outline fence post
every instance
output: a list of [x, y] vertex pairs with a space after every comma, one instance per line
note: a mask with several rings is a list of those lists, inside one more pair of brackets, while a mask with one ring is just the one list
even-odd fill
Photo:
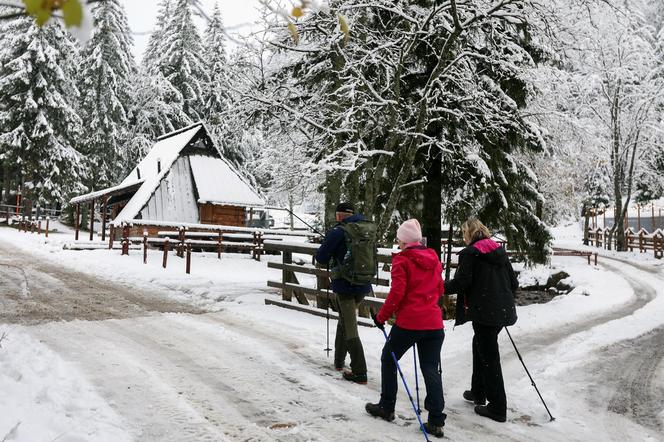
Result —
[[169, 247], [169, 239], [170, 238], [166, 237], [164, 242], [163, 255], [163, 260], [162, 265], [164, 269], [167, 267], [167, 262]]
[[10, 216], [10, 208], [8, 204], [6, 207], [6, 217], [7, 225], [11, 225]]
[[218, 259], [221, 259], [222, 247], [222, 236], [223, 238], [222, 230], [219, 230], [218, 235], [218, 242], [217, 251]]
[[642, 228], [639, 232], [639, 252], [642, 253], [644, 252], [644, 231]]
[[653, 236], [653, 245], [654, 257], [659, 259], [664, 258], [664, 235], [661, 231], [657, 231]]
[[147, 262], [147, 254], [148, 238], [148, 234], [147, 230], [144, 230], [143, 235], [143, 260], [145, 265]]
[[41, 217], [39, 217], [37, 223], [38, 221], [38, 235], [41, 235], [41, 224], [42, 222]]
[[49, 235], [49, 227], [50, 217], [47, 216], [46, 218], [46, 222], [45, 237], [48, 237]]
[[123, 234], [122, 241], [122, 255], [128, 255], [129, 245], [129, 238], [128, 240], [129, 232], [129, 227], [126, 223], [123, 227], [122, 236]]
[[30, 224], [30, 228], [31, 232], [29, 233], [33, 234], [35, 229], [35, 222], [34, 217], [31, 217]]
[[186, 247], [186, 273], [189, 274], [190, 274], [191, 268], [191, 248], [192, 250], [191, 244], [187, 244]]
[[177, 254], [178, 257], [183, 257], [184, 253], [185, 241], [185, 236], [184, 227], [180, 227], [178, 228], [179, 232], [178, 237], [179, 242]]

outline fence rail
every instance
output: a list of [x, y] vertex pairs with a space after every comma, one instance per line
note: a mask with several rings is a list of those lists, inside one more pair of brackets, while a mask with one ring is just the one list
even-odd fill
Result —
[[[279, 306], [321, 316], [328, 306], [333, 307], [337, 296], [330, 289], [329, 282], [330, 272], [326, 269], [315, 266], [314, 256], [319, 247], [319, 244], [298, 243], [283, 241], [265, 240], [263, 246], [266, 251], [282, 253], [282, 262], [269, 262], [267, 267], [282, 270], [281, 281], [267, 280], [268, 287], [281, 289], [282, 299], [265, 298], [265, 303]], [[373, 296], [366, 296], [360, 305], [358, 314], [362, 318], [369, 318], [371, 310], [378, 311], [382, 306], [389, 290], [379, 288], [384, 287], [389, 287], [390, 281], [385, 278], [377, 277], [371, 283], [377, 288], [373, 291]], [[377, 258], [379, 264], [390, 265], [392, 260], [392, 251], [387, 249], [380, 249]], [[316, 276], [316, 286], [302, 284], [298, 278], [298, 274]], [[294, 254], [306, 255], [311, 264], [300, 260], [296, 262], [293, 257]], [[371, 325], [371, 321], [358, 321], [362, 325]], [[331, 317], [336, 318], [334, 312]], [[297, 303], [293, 302], [294, 297]]]
[[[664, 231], [658, 229], [651, 233], [642, 228], [636, 233], [632, 228], [628, 228], [625, 232], [625, 240], [627, 248], [631, 251], [637, 250], [641, 253], [645, 253], [652, 251], [655, 258], [662, 259], [664, 256]], [[608, 228], [588, 229], [588, 241], [591, 246], [603, 248], [608, 250], [615, 249], [617, 241], [615, 233], [612, 229]]]
[[213, 225], [186, 223], [178, 224], [146, 220], [133, 220], [119, 224], [121, 231], [116, 235], [118, 226], [115, 222], [111, 224], [111, 233], [109, 237], [108, 248], [112, 249], [118, 235], [120, 239], [122, 255], [128, 255], [132, 245], [142, 245], [144, 262], [147, 262], [148, 248], [155, 248], [163, 251], [162, 264], [165, 269], [168, 263], [168, 254], [169, 250], [175, 250], [177, 256], [185, 259], [185, 273], [190, 274], [192, 266], [192, 254], [198, 251], [207, 251], [216, 252], [219, 260], [222, 253], [237, 252], [251, 254], [253, 259], [260, 261], [262, 255], [266, 253], [264, 246], [265, 240], [281, 242], [298, 237], [302, 239], [316, 236], [310, 232], [252, 228], [235, 226]]

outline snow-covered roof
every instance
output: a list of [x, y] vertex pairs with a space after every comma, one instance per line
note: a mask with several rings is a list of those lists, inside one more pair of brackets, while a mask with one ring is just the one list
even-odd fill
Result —
[[196, 124], [160, 137], [158, 141], [141, 161], [122, 182], [122, 184], [143, 179], [148, 183], [153, 180], [160, 174], [157, 162], [161, 163], [161, 172], [168, 170], [173, 163], [177, 158], [182, 150], [203, 126], [200, 122]]
[[164, 177], [169, 171], [172, 165], [177, 159], [181, 151], [203, 127], [201, 122], [185, 128], [162, 136], [148, 153], [123, 181], [121, 185], [138, 181], [140, 177], [144, 182], [137, 192], [116, 217], [116, 221], [133, 220], [143, 208]]
[[[143, 183], [135, 194], [114, 220], [118, 222], [127, 221], [137, 218], [185, 148], [201, 130], [206, 130], [201, 122], [160, 137], [157, 142], [150, 151], [122, 182], [119, 186], [129, 186]], [[250, 184], [243, 180], [232, 166], [219, 156], [218, 150], [214, 149], [207, 155], [194, 154], [189, 157], [194, 179], [199, 195], [199, 203], [207, 202], [217, 204], [259, 207], [265, 204], [264, 200], [257, 194]]]
[[222, 158], [200, 155], [193, 155], [189, 157], [192, 172], [198, 193], [198, 202], [236, 206], [253, 207], [265, 206], [265, 202], [254, 190], [251, 186], [240, 177], [233, 167]]
[[109, 196], [122, 193], [124, 191], [129, 191], [133, 190], [132, 188], [137, 188], [145, 181], [141, 179], [133, 182], [123, 183], [119, 185], [75, 197], [70, 200], [70, 204], [78, 204], [97, 199], [103, 196]]

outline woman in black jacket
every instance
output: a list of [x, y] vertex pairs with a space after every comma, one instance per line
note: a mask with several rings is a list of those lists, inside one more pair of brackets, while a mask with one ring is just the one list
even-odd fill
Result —
[[445, 294], [457, 293], [456, 326], [472, 320], [474, 333], [473, 340], [473, 372], [470, 390], [464, 392], [464, 398], [475, 403], [475, 412], [499, 422], [506, 422], [506, 398], [500, 362], [500, 358], [497, 338], [503, 327], [513, 325], [517, 319], [514, 297], [518, 283], [505, 249], [491, 239], [489, 230], [476, 218], [471, 218], [462, 225], [463, 236], [467, 246], [459, 254], [459, 264], [453, 279], [445, 282]]

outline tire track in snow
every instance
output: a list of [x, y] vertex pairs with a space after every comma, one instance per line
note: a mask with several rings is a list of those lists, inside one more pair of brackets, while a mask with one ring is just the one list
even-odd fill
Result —
[[[664, 408], [662, 401], [663, 389], [655, 383], [658, 368], [664, 364], [664, 327], [660, 326], [635, 339], [625, 340], [596, 350], [588, 358], [592, 361], [583, 365], [583, 371], [586, 375], [585, 381], [589, 391], [586, 398], [594, 407], [600, 407], [627, 417], [634, 422], [657, 432], [664, 439], [664, 426], [658, 416]], [[664, 281], [661, 270], [613, 257], [602, 257], [615, 262], [612, 264], [599, 262], [604, 267], [623, 278], [630, 286], [634, 293], [634, 298], [626, 304], [608, 313], [592, 317], [560, 328], [544, 334], [514, 339], [529, 353], [543, 353], [552, 346], [576, 333], [581, 333], [609, 322], [627, 317], [644, 307], [658, 296], [656, 288], [639, 278], [638, 272], [643, 272]], [[515, 364], [516, 355], [511, 351], [505, 359]], [[630, 267], [631, 271], [626, 271], [621, 265]], [[620, 433], [621, 429], [616, 427], [615, 431]]]
[[[284, 337], [274, 333], [259, 322], [248, 322], [229, 315], [225, 311], [197, 316], [198, 319], [238, 331], [259, 341], [271, 342], [282, 347], [297, 359], [296, 364], [308, 366], [310, 372], [322, 373], [327, 382], [338, 390], [338, 394], [347, 395], [350, 389], [353, 394], [345, 400], [350, 400], [356, 396], [358, 390], [368, 389], [370, 393], [365, 401], [375, 401], [380, 395], [381, 388], [379, 375], [369, 379], [367, 386], [356, 386], [340, 379], [340, 375], [332, 370], [332, 364], [329, 360], [316, 357], [307, 351], [308, 341], [294, 336], [303, 336], [300, 332]], [[492, 422], [486, 422], [476, 415], [470, 406], [459, 409], [448, 407], [444, 410], [448, 415], [447, 433], [454, 439], [476, 440], [478, 432], [493, 441], [521, 441], [522, 439], [496, 429]], [[355, 408], [347, 413], [351, 415], [360, 413], [371, 425], [391, 436], [382, 435], [376, 440], [403, 440], [404, 433], [394, 434], [394, 426], [398, 425], [407, 429], [413, 440], [419, 440], [420, 436], [417, 422], [399, 379], [399, 395], [396, 412], [399, 424], [388, 423], [370, 416], [364, 411], [364, 403], [360, 402]], [[357, 434], [352, 432], [350, 440], [357, 440]], [[315, 398], [309, 406], [314, 406], [318, 402]], [[426, 418], [426, 410], [421, 417]]]
[[[596, 315], [590, 315], [585, 319], [561, 326], [544, 333], [538, 331], [528, 334], [514, 336], [515, 340], [520, 348], [522, 347], [530, 352], [538, 351], [556, 344], [574, 334], [586, 331], [592, 328], [608, 322], [628, 316], [642, 308], [656, 297], [657, 291], [650, 285], [631, 278], [617, 266], [600, 262], [597, 264], [619, 275], [628, 282], [634, 293], [634, 298], [624, 305]], [[615, 260], [638, 269], [642, 267], [616, 259]], [[509, 357], [514, 358], [516, 354], [510, 354]]]

